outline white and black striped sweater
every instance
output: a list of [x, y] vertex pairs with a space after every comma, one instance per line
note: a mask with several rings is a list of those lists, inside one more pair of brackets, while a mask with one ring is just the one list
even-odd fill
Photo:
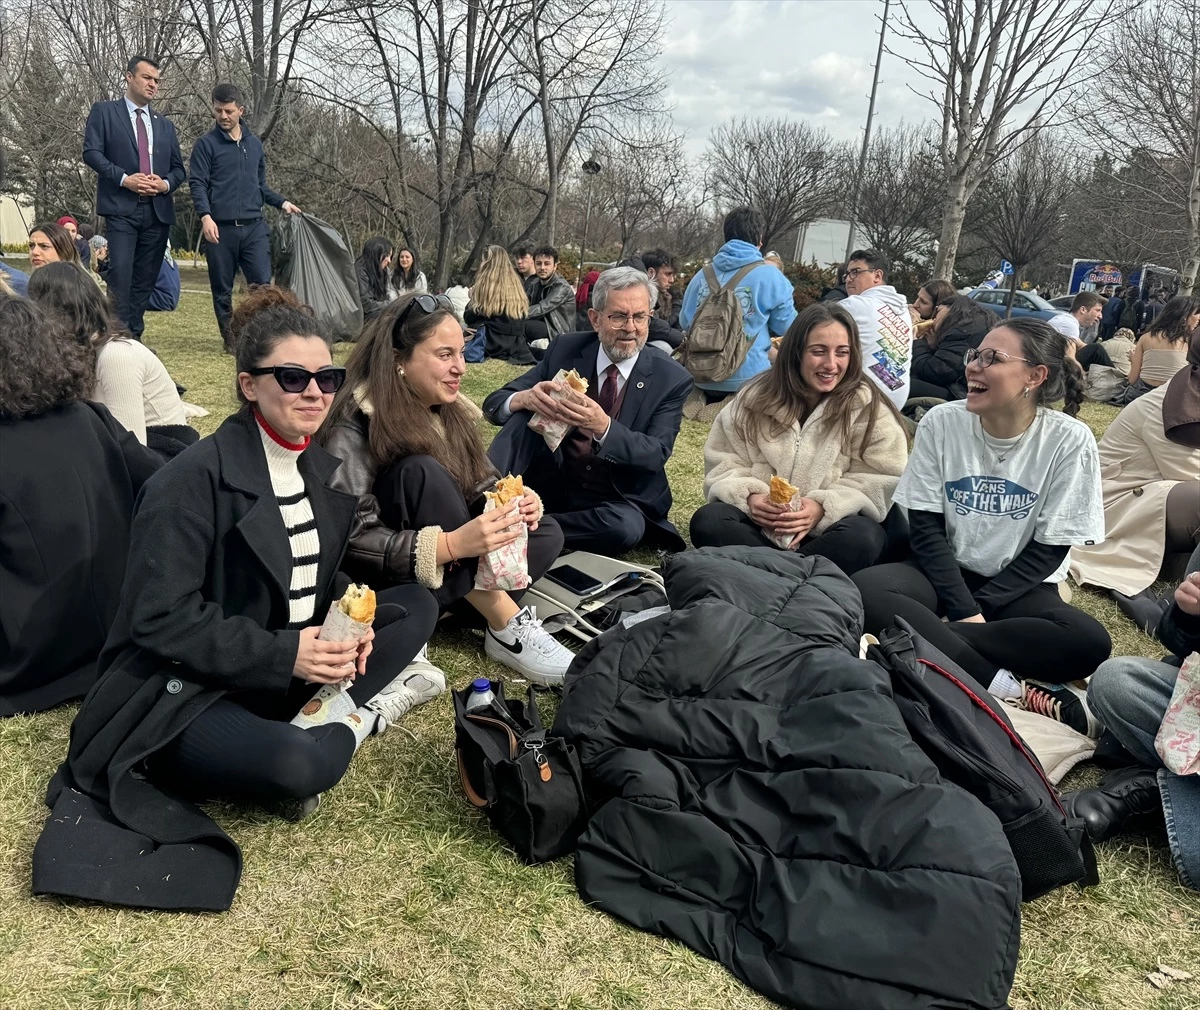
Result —
[[289, 629], [304, 628], [314, 615], [320, 544], [315, 518], [298, 465], [299, 457], [308, 445], [308, 439], [299, 444], [289, 443], [276, 433], [256, 411], [273, 491], [288, 533], [292, 560], [289, 594]]

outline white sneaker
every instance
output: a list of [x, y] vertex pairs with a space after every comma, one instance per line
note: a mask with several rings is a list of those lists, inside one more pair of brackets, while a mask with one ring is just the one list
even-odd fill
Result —
[[389, 725], [399, 722], [408, 711], [435, 698], [446, 690], [446, 675], [428, 660], [427, 643], [398, 677], [363, 706], [380, 717], [375, 733], [383, 733]]
[[516, 614], [502, 631], [496, 632], [489, 627], [485, 631], [485, 652], [487, 656], [499, 662], [535, 683], [545, 686], [561, 685], [575, 655], [545, 631], [532, 608], [526, 606]]

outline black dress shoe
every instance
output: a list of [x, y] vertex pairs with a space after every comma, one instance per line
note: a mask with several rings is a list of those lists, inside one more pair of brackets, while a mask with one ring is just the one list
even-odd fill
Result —
[[1161, 798], [1155, 771], [1144, 767], [1131, 767], [1118, 769], [1105, 775], [1096, 787], [1065, 794], [1061, 799], [1068, 816], [1082, 818], [1092, 842], [1107, 840], [1120, 832], [1132, 818], [1155, 814], [1157, 819], [1162, 819]]

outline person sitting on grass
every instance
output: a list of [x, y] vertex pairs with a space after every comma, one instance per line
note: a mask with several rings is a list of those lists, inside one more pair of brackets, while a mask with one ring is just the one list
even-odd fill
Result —
[[94, 363], [95, 384], [91, 398], [107, 406], [115, 418], [141, 441], [168, 459], [199, 439], [197, 433], [188, 425], [179, 393], [164, 364], [150, 349], [121, 331], [109, 314], [108, 305], [95, 283], [69, 264], [52, 263], [37, 271], [31, 279], [29, 297], [59, 317], [66, 325]]
[[463, 320], [469, 328], [485, 327], [485, 357], [503, 359], [513, 365], [531, 365], [535, 360], [526, 340], [525, 325], [529, 310], [529, 302], [524, 287], [505, 249], [494, 244], [488, 248], [471, 289]]
[[[783, 338], [774, 368], [752, 379], [716, 417], [705, 447], [705, 492], [708, 502], [691, 517], [691, 539], [695, 548], [740, 545], [791, 550], [800, 555], [820, 555], [833, 561], [848, 575], [879, 562], [888, 542], [882, 525], [907, 456], [907, 441], [903, 425], [892, 403], [862, 371], [861, 350], [854, 320], [837, 302], [812, 304], [802, 311]], [[773, 475], [797, 487], [803, 496], [799, 510], [772, 503], [769, 492]]]
[[[242, 300], [233, 319], [240, 409], [191, 450], [173, 459], [146, 485], [135, 515], [122, 603], [101, 659], [102, 675], [74, 720], [68, 757], [47, 798], [73, 809], [79, 792], [88, 797], [87, 815], [106, 819], [105, 828], [63, 838], [50, 817], [35, 857], [34, 890], [147, 907], [223, 907], [231, 897], [238, 870], [226, 878], [204, 862], [205, 840], [228, 838], [183, 798], [253, 804], [294, 819], [306, 815], [344, 775], [359, 744], [395, 719], [387, 695], [404, 686], [405, 669], [434, 629], [437, 608], [427, 591], [413, 584], [378, 589], [374, 626], [356, 641], [321, 640], [321, 623], [350, 583], [338, 570], [356, 514], [356, 499], [329, 486], [339, 461], [311, 442], [344, 378], [311, 310], [281, 288], [261, 287]], [[177, 842], [195, 842], [175, 856], [175, 888], [165, 887], [155, 859], [143, 858], [144, 869], [122, 865], [139, 844], [162, 862]], [[65, 861], [56, 846], [73, 842], [72, 858]], [[91, 870], [77, 879], [81, 858]]]
[[549, 569], [563, 548], [563, 535], [554, 520], [543, 517], [539, 497], [529, 493], [516, 505], [483, 513], [485, 491], [493, 490], [498, 474], [487, 457], [476, 423], [481, 411], [459, 390], [466, 371], [463, 331], [444, 296], [412, 295], [396, 299], [364, 332], [347, 362], [348, 380], [318, 438], [342, 462], [333, 486], [356, 497], [359, 505], [344, 565], [351, 574], [377, 584], [417, 583], [433, 593], [442, 609], [464, 600], [486, 620], [485, 654], [533, 681], [547, 685], [560, 684], [574, 655], [544, 630], [532, 607], [522, 607], [505, 591], [473, 588], [479, 559], [517, 539], [522, 521], [528, 528], [528, 569], [535, 582]]
[[978, 347], [995, 322], [995, 316], [976, 301], [965, 296], [953, 295], [940, 301], [934, 311], [931, 328], [927, 328], [922, 336], [913, 341], [909, 396], [938, 398], [944, 400], [957, 400], [966, 398], [966, 386], [964, 356], [969, 348]]
[[[866, 631], [877, 635], [899, 617], [994, 693], [1024, 695], [1029, 707], [1055, 716], [1082, 732], [1094, 731], [1079, 689], [1036, 686], [1084, 679], [1111, 653], [1110, 635], [1098, 621], [1062, 600], [1058, 585], [1066, 576], [1070, 546], [1102, 541], [1104, 530], [1097, 449], [1091, 430], [1076, 418], [1084, 382], [1077, 362], [1067, 356], [1066, 339], [1041, 320], [1026, 317], [1003, 321], [988, 333], [979, 348], [967, 351], [967, 399], [934, 406], [919, 423], [912, 453], [894, 496], [908, 510], [913, 559], [866, 569], [853, 577], [863, 597]], [[1065, 414], [1049, 407], [1066, 396]], [[1022, 688], [1013, 677], [1029, 682]]]
[[1149, 634], [1160, 619], [1161, 607], [1149, 589], [1158, 578], [1174, 576], [1169, 556], [1190, 554], [1200, 542], [1200, 330], [1191, 337], [1187, 368], [1181, 369], [1170, 381], [1140, 397], [1121, 410], [1099, 440], [1106, 531], [1105, 542], [1089, 547], [1074, 547], [1071, 556], [1071, 575], [1076, 581], [1109, 589], [1121, 610]]
[[376, 317], [396, 295], [390, 284], [388, 269], [391, 264], [393, 253], [393, 246], [390, 240], [380, 235], [367, 240], [360, 255], [354, 265], [365, 324]]
[[117, 610], [126, 561], [133, 505], [140, 488], [162, 462], [116, 422], [105, 407], [89, 402], [93, 377], [88, 354], [61, 322], [30, 301], [0, 294], [0, 636], [0, 715], [40, 711], [83, 696], [95, 682], [98, 657]]
[[1183, 886], [1200, 892], [1200, 774], [1178, 775], [1166, 768], [1154, 742], [1169, 707], [1183, 659], [1200, 650], [1200, 547], [1195, 550], [1188, 566], [1189, 572], [1174, 592], [1173, 603], [1162, 616], [1155, 635], [1173, 654], [1172, 663], [1136, 657], [1112, 658], [1101, 665], [1091, 677], [1087, 694], [1089, 704], [1102, 724], [1131, 755], [1135, 764], [1107, 773], [1096, 786], [1063, 795], [1062, 803], [1070, 816], [1082, 818], [1092, 840], [1099, 843], [1116, 835], [1136, 817], [1163, 818], [1175, 866]]
[[396, 296], [414, 293], [425, 293], [429, 290], [426, 276], [419, 266], [416, 251], [407, 247], [401, 247], [396, 256], [392, 275], [391, 286]]
[[59, 262], [72, 264], [81, 275], [91, 280], [91, 276], [83, 265], [73, 239], [66, 229], [52, 221], [35, 225], [29, 233], [29, 250], [31, 273], [35, 273], [47, 264]]
[[1200, 324], [1200, 297], [1178, 296], [1168, 301], [1150, 329], [1140, 336], [1131, 354], [1126, 387], [1115, 395], [1112, 402], [1117, 405], [1127, 404], [1170, 380], [1181, 369], [1186, 367], [1189, 343]]

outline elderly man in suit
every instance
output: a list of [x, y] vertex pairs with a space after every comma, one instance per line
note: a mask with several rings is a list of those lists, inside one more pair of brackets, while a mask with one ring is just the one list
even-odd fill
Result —
[[125, 97], [93, 104], [86, 125], [82, 160], [97, 173], [97, 211], [105, 217], [109, 267], [105, 276], [117, 318], [139, 340], [144, 330], [144, 313], [159, 273], [175, 214], [171, 195], [186, 179], [186, 172], [174, 126], [168, 119], [148, 107], [160, 84], [159, 64], [145, 56], [134, 56], [127, 65]]
[[[493, 424], [503, 425], [488, 453], [501, 473], [523, 474], [563, 530], [566, 548], [613, 555], [628, 551], [645, 541], [680, 551], [685, 545], [667, 517], [673, 500], [664, 468], [680, 428], [683, 404], [693, 385], [690, 375], [666, 354], [646, 344], [658, 290], [645, 273], [628, 266], [603, 271], [595, 285], [589, 318], [596, 332], [563, 334], [553, 341], [541, 363], [485, 400], [484, 413]], [[574, 426], [555, 453], [550, 452], [543, 437], [526, 426], [534, 412]], [[588, 381], [588, 393], [560, 400], [552, 395], [568, 388], [554, 380], [559, 370], [575, 370]]]

